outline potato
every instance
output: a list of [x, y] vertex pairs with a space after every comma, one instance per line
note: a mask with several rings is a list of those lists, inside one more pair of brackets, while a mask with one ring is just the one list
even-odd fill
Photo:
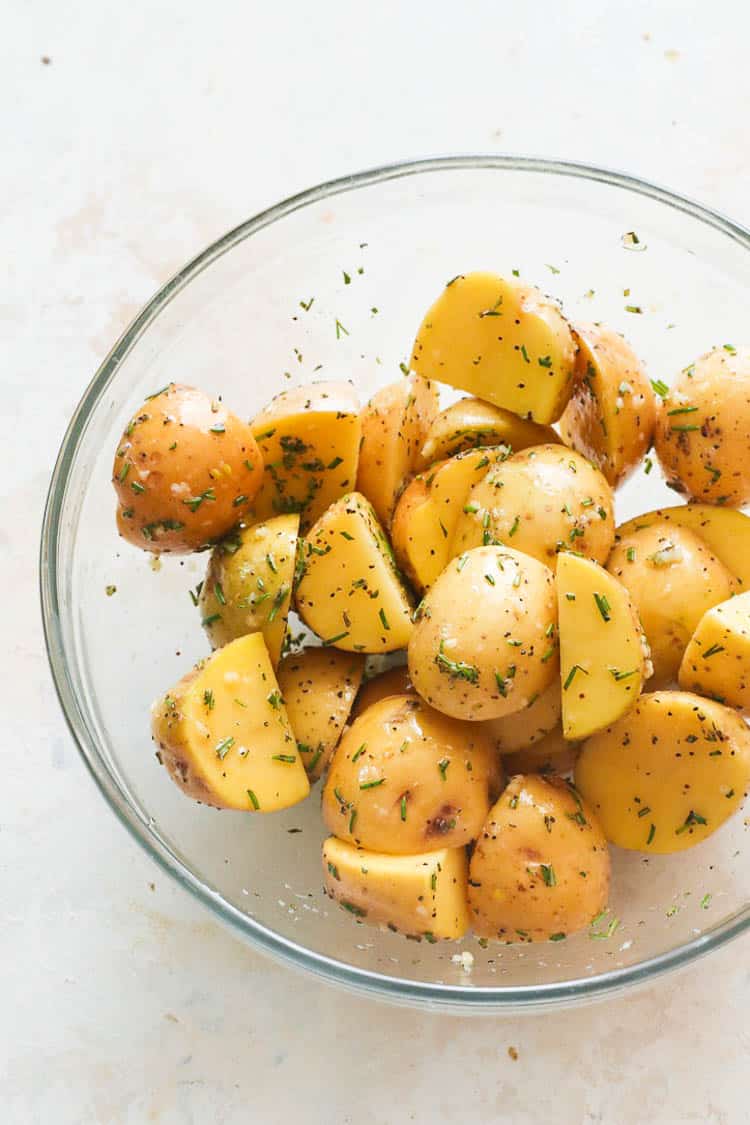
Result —
[[313, 782], [322, 775], [345, 727], [360, 684], [364, 668], [364, 658], [361, 654], [343, 652], [331, 648], [307, 647], [296, 653], [287, 655], [282, 659], [278, 669], [278, 681], [292, 729], [309, 778]]
[[484, 543], [501, 542], [530, 555], [554, 569], [558, 552], [566, 550], [576, 551], [601, 563], [605, 562], [614, 541], [613, 499], [611, 489], [601, 474], [578, 453], [559, 445], [546, 445], [519, 452], [489, 471], [471, 490], [456, 526], [451, 551], [456, 554]]
[[294, 577], [299, 518], [296, 514], [273, 517], [264, 523], [242, 528], [214, 548], [200, 592], [198, 604], [203, 625], [215, 649], [244, 634], [257, 631], [262, 632], [273, 664], [278, 664], [284, 639]]
[[470, 914], [476, 935], [511, 942], [558, 941], [588, 925], [607, 905], [610, 880], [610, 859], [606, 841], [594, 815], [568, 782], [531, 775], [514, 777], [491, 811], [470, 861], [468, 890]]
[[389, 528], [397, 498], [414, 470], [429, 427], [438, 409], [438, 390], [432, 383], [411, 373], [405, 378], [378, 391], [363, 409], [361, 414], [362, 436], [356, 487], [370, 502], [384, 527]]
[[464, 398], [452, 404], [436, 416], [429, 429], [416, 468], [423, 471], [437, 462], [466, 450], [480, 447], [505, 445], [512, 451], [518, 451], [531, 446], [561, 442], [560, 438], [554, 429], [522, 418], [512, 412], [475, 398]]
[[392, 544], [398, 564], [418, 591], [422, 592], [432, 585], [452, 557], [451, 547], [454, 531], [472, 485], [486, 475], [488, 468], [498, 466], [508, 455], [507, 447], [469, 450], [435, 466], [428, 472], [415, 477], [402, 494], [396, 506], [391, 531]]
[[694, 532], [723, 564], [742, 587], [750, 590], [750, 518], [741, 512], [708, 504], [690, 503], [655, 510], [634, 518], [616, 529], [616, 543], [625, 538], [633, 532], [660, 522], [673, 523]]
[[513, 753], [503, 755], [503, 763], [508, 775], [538, 773], [544, 775], [565, 775], [572, 772], [579, 753], [579, 744], [568, 741], [563, 736], [560, 725], [546, 735], [542, 739], [523, 749]]
[[465, 845], [478, 835], [490, 805], [489, 784], [498, 758], [489, 740], [477, 726], [458, 722], [436, 712], [423, 701], [411, 696], [395, 696], [379, 701], [362, 714], [344, 734], [332, 758], [323, 794], [322, 809], [325, 826], [336, 836], [373, 851], [407, 855]]
[[739, 507], [750, 502], [750, 459], [747, 454], [747, 436], [750, 431], [750, 347], [736, 348], [726, 345], [705, 354], [682, 371], [658, 408], [654, 448], [670, 487], [690, 498], [711, 503]]
[[409, 674], [407, 666], [401, 665], [389, 669], [373, 677], [362, 684], [351, 711], [351, 719], [356, 718], [371, 706], [383, 699], [395, 695], [414, 694], [414, 689]]
[[468, 863], [465, 848], [444, 849], [412, 856], [398, 856], [362, 850], [331, 836], [323, 843], [323, 869], [326, 893], [358, 920], [431, 941], [462, 938], [468, 928], [468, 910], [466, 900]]
[[562, 413], [572, 392], [576, 345], [569, 326], [557, 304], [536, 289], [491, 273], [476, 272], [454, 278], [426, 313], [414, 343], [411, 367], [422, 376], [456, 387], [525, 418], [542, 423], [554, 422]]
[[561, 554], [558, 561], [557, 587], [562, 695], [562, 726], [565, 739], [580, 740], [612, 723], [628, 711], [640, 694], [643, 682], [652, 673], [648, 645], [627, 589], [609, 573], [592, 561], [572, 554]]
[[667, 685], [675, 679], [687, 644], [705, 611], [728, 598], [733, 590], [732, 576], [701, 539], [686, 527], [658, 522], [619, 539], [606, 567], [628, 590], [638, 613], [650, 647], [653, 667], [652, 688]]
[[[497, 719], [487, 720], [483, 725], [486, 732], [492, 737], [499, 752], [503, 754], [513, 753], [528, 748], [544, 738], [559, 725], [562, 711], [562, 700], [560, 684], [556, 677], [545, 690], [540, 693], [523, 709]], [[514, 772], [527, 772], [524, 770], [515, 770]]]
[[687, 692], [666, 691], [643, 695], [630, 713], [584, 743], [575, 770], [576, 786], [598, 815], [607, 839], [625, 849], [668, 854], [691, 847], [714, 833], [740, 805], [750, 778], [750, 732], [736, 712], [718, 703]]
[[396, 568], [389, 543], [368, 501], [356, 491], [340, 499], [323, 514], [308, 534], [302, 551], [301, 574], [298, 581], [296, 597], [297, 610], [307, 625], [323, 639], [324, 643], [349, 651], [388, 652], [405, 647], [413, 629], [409, 597]]
[[252, 423], [253, 432], [262, 452], [265, 465], [263, 486], [253, 506], [254, 518], [259, 521], [278, 514], [299, 513], [302, 531], [306, 531], [333, 502], [355, 487], [361, 431], [359, 402], [352, 385], [344, 382], [319, 382], [290, 389], [277, 395]]
[[309, 782], [291, 728], [262, 633], [257, 632], [237, 638], [200, 663], [152, 706], [152, 731], [159, 748], [157, 756], [180, 788], [198, 801], [220, 808], [268, 812], [292, 806], [309, 795]]
[[536, 560], [504, 547], [479, 547], [451, 562], [420, 604], [408, 649], [409, 672], [417, 692], [433, 706], [453, 717], [475, 720], [498, 718], [523, 709], [556, 678], [558, 667], [554, 581], [552, 573]]
[[627, 479], [639, 464], [651, 445], [656, 419], [656, 400], [651, 384], [641, 363], [620, 334], [597, 323], [576, 323], [574, 327], [579, 347], [576, 362], [575, 390], [560, 420], [560, 430], [564, 440], [594, 464], [613, 488]]
[[118, 499], [117, 522], [119, 534], [132, 544], [154, 553], [184, 553], [203, 549], [227, 534], [247, 512], [262, 482], [262, 458], [250, 428], [218, 402], [196, 389], [171, 382], [166, 387], [150, 396], [129, 422], [117, 446], [112, 479]]
[[710, 609], [704, 614], [686, 648], [679, 671], [680, 688], [713, 698], [746, 711], [750, 711], [750, 590]]

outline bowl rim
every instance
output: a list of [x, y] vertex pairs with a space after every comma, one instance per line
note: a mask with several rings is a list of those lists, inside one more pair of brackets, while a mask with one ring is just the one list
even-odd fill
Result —
[[105, 763], [86, 724], [68, 670], [60, 620], [57, 561], [60, 523], [69, 475], [89, 419], [121, 363], [163, 308], [213, 261], [256, 232], [298, 210], [323, 199], [398, 178], [449, 171], [486, 169], [565, 176], [603, 183], [651, 198], [714, 228], [750, 251], [750, 230], [713, 209], [652, 182], [605, 167], [572, 161], [502, 154], [467, 154], [440, 156], [394, 163], [335, 178], [290, 196], [241, 223], [197, 254], [153, 295], [114, 344], [81, 397], [63, 437], [52, 474], [43, 515], [39, 560], [39, 582], [44, 636], [53, 682], [68, 729], [102, 796], [125, 828], [160, 867], [250, 944], [285, 964], [359, 993], [440, 1010], [490, 1012], [528, 1010], [603, 997], [643, 983], [717, 949], [750, 928], [750, 905], [733, 914], [718, 926], [673, 949], [633, 965], [582, 978], [537, 985], [482, 987], [467, 985], [419, 982], [355, 967], [305, 948], [243, 913], [195, 875], [154, 832], [148, 820], [134, 808]]

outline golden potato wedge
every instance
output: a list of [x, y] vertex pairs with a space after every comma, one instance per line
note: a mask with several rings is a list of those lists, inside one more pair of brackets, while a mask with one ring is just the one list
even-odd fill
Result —
[[322, 775], [345, 727], [362, 678], [365, 657], [360, 654], [343, 652], [332, 648], [306, 647], [297, 653], [289, 654], [282, 658], [277, 674], [288, 717], [297, 742], [297, 747], [310, 780], [315, 781]]
[[389, 528], [396, 502], [407, 481], [415, 470], [426, 435], [438, 409], [438, 391], [434, 383], [410, 373], [404, 378], [379, 390], [365, 406], [361, 414], [362, 437], [356, 487], [371, 503], [378, 518], [385, 528]]
[[423, 471], [436, 463], [468, 449], [489, 446], [507, 446], [512, 453], [533, 446], [554, 443], [560, 443], [561, 439], [552, 427], [529, 421], [512, 412], [476, 398], [464, 398], [452, 404], [436, 416], [428, 431], [416, 468]]
[[679, 684], [682, 689], [713, 698], [744, 711], [750, 711], [750, 590], [710, 609], [704, 614], [686, 648], [679, 670]]
[[534, 774], [515, 776], [492, 809], [470, 860], [468, 890], [471, 920], [475, 934], [508, 942], [559, 941], [588, 925], [607, 905], [610, 880], [610, 858], [605, 838], [595, 816], [571, 785], [558, 779], [544, 779]]
[[299, 513], [302, 531], [307, 530], [332, 503], [355, 487], [361, 432], [359, 400], [351, 384], [344, 382], [318, 382], [290, 389], [277, 395], [252, 422], [252, 430], [264, 460], [263, 486], [253, 505], [254, 520], [260, 521], [279, 514]]
[[351, 720], [355, 719], [371, 706], [383, 699], [395, 695], [406, 695], [415, 693], [406, 664], [389, 669], [373, 677], [362, 684], [351, 711]]
[[564, 440], [594, 464], [613, 488], [625, 481], [640, 463], [651, 445], [656, 421], [656, 399], [649, 379], [639, 359], [619, 333], [600, 324], [579, 322], [573, 325], [579, 347], [576, 362], [575, 388], [560, 420], [560, 430]]
[[368, 501], [356, 491], [343, 497], [326, 510], [308, 534], [302, 552], [301, 572], [296, 591], [297, 610], [304, 621], [327, 644], [349, 651], [370, 652], [388, 652], [405, 647], [413, 629], [409, 596], [397, 570], [389, 543]]
[[[560, 684], [556, 676], [548, 687], [536, 695], [525, 708], [508, 715], [495, 719], [486, 720], [483, 725], [484, 729], [494, 741], [498, 751], [504, 755], [524, 750], [543, 739], [560, 725], [562, 709], [562, 701]], [[528, 772], [523, 769], [511, 769], [511, 772]]]
[[736, 712], [718, 703], [687, 692], [665, 691], [642, 695], [628, 715], [584, 742], [575, 770], [576, 786], [597, 814], [607, 839], [622, 848], [655, 853], [672, 853], [692, 847], [714, 833], [740, 806], [750, 779], [750, 732]]
[[148, 398], [129, 422], [119, 442], [114, 460], [112, 481], [118, 498], [117, 523], [119, 534], [130, 543], [154, 553], [184, 553], [204, 549], [226, 535], [248, 511], [263, 480], [262, 458], [250, 427], [217, 402], [195, 388], [171, 383]]
[[510, 754], [503, 754], [503, 763], [509, 776], [519, 774], [566, 775], [572, 773], [578, 756], [580, 744], [569, 741], [563, 737], [562, 729], [559, 725], [546, 735], [542, 739], [523, 749]]
[[592, 560], [566, 553], [558, 556], [557, 587], [562, 695], [562, 726], [565, 739], [578, 741], [616, 721], [632, 706], [640, 694], [643, 682], [651, 673], [649, 647], [626, 587]]
[[428, 310], [419, 329], [414, 343], [411, 367], [423, 377], [445, 383], [539, 423], [552, 423], [560, 417], [572, 392], [576, 345], [568, 323], [557, 305], [538, 290], [490, 273], [476, 272], [454, 278]]
[[258, 631], [232, 641], [198, 665], [152, 706], [152, 732], [159, 749], [157, 756], [178, 786], [198, 801], [220, 808], [268, 812], [292, 806], [308, 796], [309, 785], [262, 634]]
[[466, 900], [468, 862], [465, 848], [444, 849], [412, 856], [384, 854], [360, 849], [331, 836], [323, 843], [323, 870], [326, 893], [360, 921], [431, 941], [462, 938], [468, 928], [468, 910]]
[[198, 602], [202, 623], [215, 649], [242, 635], [258, 631], [262, 632], [273, 664], [278, 664], [285, 635], [293, 584], [298, 536], [299, 515], [292, 514], [272, 518], [263, 523], [241, 528], [214, 548], [200, 592]]

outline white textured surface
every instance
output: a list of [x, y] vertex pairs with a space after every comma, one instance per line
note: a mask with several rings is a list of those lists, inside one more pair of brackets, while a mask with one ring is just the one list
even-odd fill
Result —
[[171, 272], [224, 230], [278, 198], [333, 175], [403, 157], [445, 151], [518, 151], [607, 163], [666, 183], [748, 222], [749, 9], [742, 0], [548, 3], [331, 3], [109, 3], [10, 0], [0, 40], [0, 200], [3, 450], [0, 562], [4, 590], [3, 789], [0, 823], [0, 1119], [6, 1124], [276, 1122], [489, 1122], [726, 1123], [749, 1122], [746, 1072], [750, 986], [747, 939], [637, 994], [586, 1009], [515, 1019], [470, 1021], [382, 1007], [291, 974], [244, 948], [161, 876], [119, 827], [88, 780], [57, 709], [43, 651], [36, 593], [36, 540], [47, 478], [67, 419], [95, 367], [131, 316]]

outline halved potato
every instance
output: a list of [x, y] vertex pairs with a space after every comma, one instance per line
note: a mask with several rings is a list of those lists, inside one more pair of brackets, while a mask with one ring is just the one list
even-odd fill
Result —
[[307, 625], [323, 639], [324, 644], [347, 650], [373, 653], [393, 651], [405, 647], [413, 629], [409, 596], [400, 579], [388, 541], [369, 502], [360, 494], [355, 492], [343, 497], [328, 509], [309, 532], [302, 551], [302, 573], [298, 580], [296, 599], [297, 610]]
[[616, 544], [635, 532], [650, 527], [655, 523], [672, 523], [688, 529], [701, 538], [710, 550], [736, 579], [741, 587], [750, 590], [750, 517], [737, 510], [700, 503], [690, 503], [654, 510], [636, 517], [619, 526], [616, 531]]
[[303, 531], [310, 527], [330, 504], [355, 487], [361, 432], [359, 400], [351, 384], [344, 382], [319, 382], [290, 389], [277, 395], [252, 423], [252, 431], [263, 455], [264, 465], [263, 487], [253, 503], [254, 518], [258, 521], [280, 514], [299, 513]]
[[362, 678], [365, 657], [359, 654], [343, 652], [332, 648], [306, 647], [299, 652], [285, 656], [279, 665], [277, 675], [290, 723], [309, 778], [313, 782], [322, 775], [345, 727]]
[[425, 315], [414, 342], [411, 367], [422, 376], [448, 384], [536, 422], [551, 423], [560, 417], [572, 392], [576, 345], [570, 329], [557, 304], [536, 289], [491, 273], [475, 272], [452, 279]]
[[679, 671], [680, 688], [716, 699], [745, 711], [750, 711], [750, 590], [710, 609], [703, 616], [685, 651]]
[[416, 693], [406, 665], [401, 665], [389, 669], [373, 677], [362, 684], [351, 711], [351, 719], [356, 718], [371, 706], [383, 699], [395, 695], [404, 695]]
[[391, 538], [397, 561], [418, 592], [422, 592], [433, 584], [452, 557], [451, 545], [455, 529], [472, 485], [483, 478], [489, 469], [501, 463], [509, 455], [506, 448], [482, 448], [463, 452], [414, 478], [402, 494], [396, 506], [391, 529]]
[[571, 742], [564, 738], [561, 726], [558, 726], [540, 740], [525, 748], [511, 754], [503, 754], [503, 763], [509, 776], [517, 774], [567, 775], [571, 773], [577, 760], [580, 744]]
[[152, 706], [152, 731], [159, 748], [157, 756], [180, 788], [198, 801], [221, 808], [268, 812], [292, 806], [308, 796], [309, 784], [262, 634], [258, 632], [237, 638], [200, 663]]
[[630, 708], [639, 696], [644, 679], [650, 675], [649, 650], [642, 628], [626, 588], [609, 573], [591, 560], [565, 552], [558, 559], [557, 582], [563, 732], [566, 739], [579, 740], [617, 720]]
[[299, 523], [299, 515], [292, 514], [272, 518], [263, 523], [241, 528], [214, 548], [200, 592], [198, 604], [203, 625], [215, 649], [242, 635], [258, 631], [262, 632], [273, 664], [278, 664], [285, 635], [293, 584]]
[[476, 398], [464, 398], [452, 404], [437, 415], [429, 429], [416, 468], [423, 470], [446, 458], [452, 457], [463, 451], [480, 447], [506, 445], [513, 453], [532, 446], [560, 442], [560, 438], [552, 427], [529, 421], [510, 411]]
[[718, 703], [687, 692], [665, 691], [642, 695], [628, 715], [585, 741], [575, 769], [576, 786], [598, 815], [607, 839], [625, 849], [668, 854], [691, 847], [714, 833], [739, 808], [750, 780], [750, 732], [736, 712]]
[[[484, 729], [494, 740], [498, 751], [504, 755], [524, 750], [543, 739], [560, 724], [562, 709], [562, 700], [559, 680], [556, 676], [549, 686], [532, 698], [531, 702], [523, 709], [496, 719], [486, 720], [483, 725]], [[511, 769], [510, 772], [526, 772], [524, 769]]]
[[469, 922], [466, 898], [468, 863], [465, 848], [444, 849], [423, 854], [398, 856], [362, 850], [331, 836], [323, 843], [323, 868], [326, 893], [357, 919], [361, 921], [432, 941], [439, 939], [459, 939], [467, 931]]
[[417, 375], [410, 374], [403, 379], [379, 390], [365, 406], [361, 414], [362, 435], [356, 484], [357, 490], [367, 497], [384, 527], [389, 528], [396, 502], [407, 480], [414, 471], [430, 425], [438, 409], [438, 391], [435, 385]]

